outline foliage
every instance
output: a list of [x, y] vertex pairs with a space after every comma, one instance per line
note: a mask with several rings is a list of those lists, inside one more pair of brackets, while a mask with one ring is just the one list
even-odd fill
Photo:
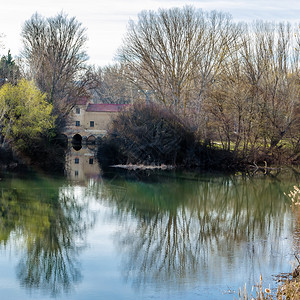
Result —
[[288, 194], [288, 197], [290, 197], [293, 204], [294, 205], [298, 206], [299, 204], [300, 206], [300, 189], [295, 185], [293, 190]]
[[10, 141], [15, 148], [21, 151], [23, 151], [30, 147], [42, 134], [51, 135], [51, 131], [54, 127], [54, 122], [55, 118], [51, 116], [52, 106], [45, 101], [46, 95], [41, 93], [33, 82], [23, 79], [15, 86], [9, 83], [1, 87], [0, 94], [0, 125], [1, 133], [6, 141]]
[[288, 279], [284, 281], [282, 285], [279, 285], [277, 289], [276, 294], [272, 292], [270, 288], [267, 288], [263, 289], [262, 282], [262, 277], [260, 277], [260, 281], [256, 286], [255, 293], [251, 292], [250, 295], [247, 290], [246, 285], [244, 286], [243, 290], [239, 289], [239, 300], [298, 300], [300, 296], [299, 279], [299, 277], [295, 278], [293, 278], [293, 280]]

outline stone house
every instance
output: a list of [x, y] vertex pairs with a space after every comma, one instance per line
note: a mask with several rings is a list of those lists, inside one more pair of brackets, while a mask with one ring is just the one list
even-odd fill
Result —
[[102, 137], [107, 133], [108, 126], [112, 119], [122, 110], [127, 108], [129, 104], [106, 104], [92, 103], [87, 99], [83, 99], [78, 101], [76, 105], [73, 109], [67, 124], [65, 133], [70, 141], [71, 138], [73, 142], [95, 142], [97, 138]]

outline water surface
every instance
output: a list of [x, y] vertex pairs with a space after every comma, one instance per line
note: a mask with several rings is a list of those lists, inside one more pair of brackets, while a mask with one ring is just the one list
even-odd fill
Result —
[[[115, 173], [106, 179], [100, 176], [98, 167], [91, 163], [92, 154], [86, 155], [78, 153], [71, 155], [68, 178], [57, 178], [35, 174], [0, 176], [0, 289], [3, 299], [206, 299], [229, 299], [238, 298], [238, 288], [244, 285], [251, 286], [258, 281], [261, 273], [266, 283], [275, 286], [272, 276], [292, 269], [291, 263], [294, 259], [294, 252], [299, 251], [299, 214], [291, 209], [289, 199], [283, 194], [300, 182], [294, 172], [282, 172], [273, 176], [262, 175], [257, 177], [198, 174], [183, 172], [130, 173], [125, 176]], [[85, 160], [90, 166], [72, 163], [74, 155]]]

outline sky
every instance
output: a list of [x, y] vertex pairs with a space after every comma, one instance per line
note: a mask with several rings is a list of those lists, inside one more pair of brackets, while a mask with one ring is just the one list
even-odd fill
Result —
[[0, 32], [5, 36], [1, 38], [3, 46], [0, 50], [1, 55], [6, 54], [10, 48], [13, 57], [20, 56], [22, 49], [21, 30], [25, 20], [27, 20], [36, 12], [45, 17], [54, 16], [62, 11], [70, 17], [75, 16], [78, 21], [87, 29], [88, 40], [87, 45], [87, 52], [89, 56], [89, 63], [98, 66], [104, 66], [113, 64], [117, 49], [122, 45], [122, 40], [126, 32], [129, 19], [136, 21], [139, 13], [143, 10], [157, 10], [161, 8], [182, 7], [186, 5], [191, 5], [197, 8], [201, 8], [206, 11], [216, 10], [230, 13], [235, 21], [242, 21], [251, 22], [258, 19], [273, 21], [288, 21], [292, 23], [300, 23], [300, 0], [190, 0], [188, 1], [176, 0], [70, 0], [3, 0], [0, 11]]

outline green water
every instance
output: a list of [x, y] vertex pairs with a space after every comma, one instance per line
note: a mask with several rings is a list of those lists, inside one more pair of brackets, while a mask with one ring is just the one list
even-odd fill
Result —
[[267, 285], [276, 286], [272, 276], [292, 269], [295, 252], [299, 252], [300, 215], [290, 207], [290, 201], [284, 194], [300, 181], [296, 172], [281, 172], [272, 176], [261, 175], [253, 177], [170, 172], [132, 172], [124, 176], [114, 172], [109, 178], [103, 178], [93, 170], [77, 177], [55, 178], [34, 173], [21, 175], [0, 174], [0, 284], [1, 298], [6, 299], [203, 299], [229, 299], [238, 298], [238, 288], [246, 284], [250, 286], [257, 283], [261, 273]]

